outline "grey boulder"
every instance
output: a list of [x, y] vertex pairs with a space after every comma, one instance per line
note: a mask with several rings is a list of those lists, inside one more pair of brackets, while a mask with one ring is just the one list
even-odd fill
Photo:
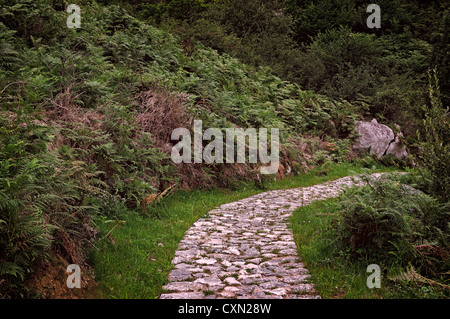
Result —
[[399, 136], [402, 136], [401, 133], [396, 136], [390, 127], [379, 123], [374, 118], [371, 122], [359, 121], [356, 122], [356, 130], [360, 137], [354, 146], [354, 150], [364, 150], [369, 149], [371, 155], [375, 155], [380, 158], [388, 154], [391, 154], [398, 158], [402, 158], [408, 154], [405, 146], [401, 142]]

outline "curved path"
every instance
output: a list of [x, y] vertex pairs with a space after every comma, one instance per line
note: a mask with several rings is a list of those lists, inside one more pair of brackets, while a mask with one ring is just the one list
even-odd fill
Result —
[[[256, 299], [282, 298], [289, 299], [320, 298], [309, 280], [310, 275], [299, 258], [292, 233], [287, 222], [289, 217], [294, 210], [313, 201], [337, 196], [342, 189], [362, 182], [351, 177], [346, 177], [313, 186], [282, 190], [274, 190], [258, 194], [245, 199], [223, 205], [209, 212], [207, 217], [199, 219], [186, 233], [172, 262], [176, 266], [169, 275], [169, 283], [162, 288], [167, 292], [160, 295], [160, 299], [196, 299], [223, 298]], [[382, 174], [373, 174], [375, 178]]]

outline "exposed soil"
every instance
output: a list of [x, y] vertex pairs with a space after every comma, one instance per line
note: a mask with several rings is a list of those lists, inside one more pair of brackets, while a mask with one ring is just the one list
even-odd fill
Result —
[[79, 265], [81, 270], [81, 288], [68, 288], [67, 283], [67, 279], [70, 273], [66, 272], [69, 262], [59, 255], [52, 253], [52, 261], [44, 264], [25, 282], [25, 285], [36, 298], [45, 299], [89, 299], [96, 298], [95, 288], [97, 287], [97, 284], [93, 278], [93, 270], [87, 265]]

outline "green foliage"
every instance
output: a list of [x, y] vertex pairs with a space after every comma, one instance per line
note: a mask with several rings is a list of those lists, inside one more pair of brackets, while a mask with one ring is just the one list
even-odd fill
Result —
[[288, 14], [291, 15], [295, 23], [295, 28], [296, 32], [295, 36], [298, 41], [308, 41], [319, 33], [322, 32], [333, 29], [342, 25], [344, 26], [353, 27], [362, 22], [362, 15], [354, 0], [333, 0], [309, 1], [286, 0], [286, 9]]
[[183, 19], [174, 19], [162, 20], [161, 25], [178, 34], [188, 43], [195, 43], [199, 41], [205, 45], [238, 58], [244, 62], [256, 66], [269, 66], [275, 74], [286, 80], [292, 80], [298, 77], [297, 61], [300, 53], [296, 48], [296, 44], [292, 37], [292, 21], [289, 16], [282, 14], [284, 5], [282, 1], [264, 1], [260, 0], [251, 2], [239, 0], [226, 0], [213, 2], [206, 7], [204, 11], [195, 15], [187, 21]]
[[448, 247], [448, 224], [443, 220], [448, 219], [448, 208], [429, 196], [397, 181], [384, 178], [377, 180], [364, 179], [369, 185], [362, 187], [356, 188], [345, 191], [340, 199], [341, 218], [334, 228], [333, 237], [333, 245], [336, 252], [353, 260], [367, 260], [388, 267], [405, 267], [412, 263], [421, 271], [435, 275], [448, 267], [449, 258], [444, 255], [440, 257], [421, 254], [419, 248], [424, 244], [434, 247], [438, 250], [445, 251]]
[[430, 43], [433, 45], [432, 56], [432, 65], [437, 67], [438, 76], [442, 94], [442, 101], [444, 105], [450, 105], [450, 63], [448, 53], [450, 50], [450, 10], [448, 2], [446, 6], [442, 5], [443, 9], [439, 13], [439, 24], [438, 26], [431, 35]]
[[[0, 231], [0, 265], [2, 281], [0, 288], [0, 296], [5, 297], [16, 297], [24, 293], [21, 283], [30, 272], [34, 269], [35, 263], [48, 260], [50, 244], [55, 240], [62, 240], [66, 235], [70, 234], [76, 239], [84, 240], [86, 233], [77, 221], [83, 220], [90, 208], [79, 203], [80, 195], [73, 181], [69, 177], [67, 171], [59, 170], [60, 160], [52, 154], [46, 152], [46, 142], [49, 138], [50, 130], [32, 121], [23, 123], [18, 112], [14, 114], [17, 121], [12, 121], [8, 118], [2, 119], [2, 132], [0, 140]], [[77, 258], [77, 251], [67, 251], [68, 255]], [[2, 115], [9, 114], [3, 111]]]
[[424, 94], [427, 83], [425, 75], [427, 68], [438, 67], [444, 101], [448, 100], [447, 70], [448, 34], [448, 1], [430, 1], [382, 0], [375, 3], [381, 7], [382, 25], [380, 29], [369, 29], [366, 25], [368, 2], [356, 0], [341, 1], [331, 0], [305, 1], [288, 0], [286, 4], [286, 13], [291, 16], [295, 24], [294, 37], [304, 48], [299, 65], [301, 72], [297, 82], [305, 88], [329, 96], [346, 99], [352, 103], [363, 101], [370, 105], [369, 114], [401, 125], [407, 139], [416, 138], [416, 131], [423, 125], [417, 119], [423, 116], [421, 108], [427, 98]]
[[439, 11], [448, 6], [448, 1], [427, 1], [427, 2], [416, 0], [411, 1], [403, 0], [381, 0], [375, 3], [381, 7], [382, 27], [378, 30], [373, 30], [366, 27], [366, 20], [369, 15], [365, 10], [370, 3], [360, 0], [300, 0], [286, 0], [286, 12], [291, 15], [296, 25], [296, 36], [299, 41], [310, 41], [319, 33], [342, 26], [349, 27], [355, 32], [386, 34], [394, 34], [411, 33], [416, 37], [425, 40], [430, 36], [430, 27], [434, 28], [439, 22], [435, 20], [435, 16]]
[[[439, 258], [439, 252], [445, 259], [445, 253], [442, 246], [438, 248], [435, 244], [421, 244], [416, 246], [418, 259], [415, 266], [404, 261], [406, 267], [402, 269], [398, 267], [398, 262], [394, 265], [379, 258], [349, 258], [347, 254], [348, 248], [337, 254], [336, 249], [332, 244], [335, 234], [334, 230], [336, 223], [342, 216], [342, 208], [339, 197], [320, 201], [316, 201], [308, 205], [300, 207], [289, 219], [300, 256], [311, 274], [316, 291], [324, 298], [355, 299], [404, 299], [419, 298], [436, 299], [449, 298], [448, 277], [445, 273], [449, 267], [442, 263], [443, 258]], [[381, 269], [381, 287], [377, 289], [369, 289], [366, 284], [368, 276], [367, 267], [371, 264], [378, 264]], [[426, 271], [427, 267], [423, 267], [423, 263], [432, 268], [432, 264], [440, 266], [434, 269], [438, 274]], [[397, 257], [405, 257], [397, 252], [393, 252]], [[422, 253], [425, 257], [422, 264], [420, 260]]]
[[12, 42], [13, 36], [15, 32], [7, 29], [3, 23], [0, 23], [0, 63], [0, 68], [4, 71], [8, 71], [12, 70], [16, 66], [17, 66], [19, 61], [18, 54], [19, 54], [15, 48]]
[[340, 27], [342, 28], [329, 30], [316, 36], [311, 44], [307, 47], [301, 63], [302, 74], [300, 82], [303, 86], [319, 93], [339, 99], [344, 99], [353, 103], [364, 103], [370, 107], [366, 109], [368, 115], [385, 118], [391, 121], [397, 121], [401, 118], [408, 134], [412, 130], [407, 128], [418, 124], [416, 119], [419, 113], [419, 105], [424, 101], [423, 90], [423, 73], [427, 64], [427, 57], [429, 53], [429, 47], [426, 43], [403, 36], [395, 36], [377, 37], [373, 34], [353, 33], [350, 28]]
[[[429, 87], [429, 96], [431, 104], [429, 107], [425, 107], [425, 114], [424, 123], [425, 135], [421, 141], [422, 151], [418, 155], [419, 159], [422, 163], [425, 170], [428, 170], [431, 178], [428, 191], [431, 195], [438, 198], [443, 202], [449, 202], [450, 184], [450, 132], [449, 111], [448, 107], [444, 106], [441, 101], [438, 77], [435, 69], [434, 72], [429, 74], [430, 78]], [[425, 171], [423, 175], [428, 175]]]
[[[1, 3], [0, 20], [0, 241], [1, 297], [9, 297], [38, 263], [56, 247], [68, 261], [83, 263], [84, 247], [95, 239], [91, 220], [98, 215], [112, 219], [129, 210], [138, 209], [143, 199], [183, 178], [199, 187], [240, 184], [240, 177], [230, 176], [224, 167], [202, 165], [176, 167], [170, 160], [166, 147], [172, 142], [167, 132], [180, 125], [188, 128], [193, 118], [203, 120], [203, 127], [252, 127], [280, 128], [282, 144], [292, 142], [289, 154], [293, 171], [298, 172], [310, 165], [346, 161], [354, 135], [353, 122], [366, 114], [378, 114], [393, 119], [400, 113], [407, 120], [423, 111], [414, 108], [421, 102], [421, 75], [428, 60], [429, 44], [413, 37], [420, 33], [421, 26], [414, 27], [413, 34], [398, 35], [394, 21], [383, 36], [336, 25], [326, 32], [327, 25], [312, 19], [313, 15], [328, 8], [336, 2], [304, 3], [307, 9], [298, 11], [306, 18], [301, 30], [296, 30], [295, 18], [289, 14], [293, 1], [285, 11], [283, 2], [227, 0], [223, 1], [176, 0], [153, 3], [149, 1], [116, 1], [122, 5], [110, 5], [87, 1], [82, 2], [82, 29], [66, 28], [66, 2], [57, 0], [36, 1], [15, 0]], [[359, 7], [347, 1], [341, 9], [329, 12], [343, 24], [350, 23]], [[443, 153], [434, 148], [429, 157], [429, 176], [435, 176]], [[305, 135], [318, 137], [310, 148], [314, 154], [304, 154], [295, 148]], [[140, 16], [176, 32], [177, 36], [132, 17], [124, 8], [140, 11]], [[300, 50], [298, 40], [314, 32], [314, 38]], [[433, 47], [436, 57], [440, 57], [445, 49]], [[257, 181], [260, 187], [268, 187], [265, 179]], [[430, 117], [426, 117], [435, 128], [441, 127]], [[432, 188], [442, 193], [442, 184]], [[447, 136], [438, 133], [440, 141]]]
[[334, 0], [304, 1], [256, 1], [226, 0], [211, 2], [197, 10], [197, 2], [189, 0], [189, 13], [184, 16], [174, 15], [161, 19], [161, 12], [169, 12], [173, 1], [164, 1], [148, 6], [159, 7], [157, 11], [144, 14], [149, 19], [155, 18], [160, 25], [180, 35], [190, 53], [197, 41], [217, 50], [228, 54], [254, 66], [269, 66], [278, 77], [297, 83], [305, 89], [338, 99], [344, 99], [354, 104], [364, 104], [368, 107], [364, 116], [381, 118], [387, 122], [401, 123], [403, 132], [408, 141], [416, 138], [416, 130], [423, 124], [416, 120], [422, 116], [421, 106], [425, 103], [424, 89], [426, 85], [425, 70], [431, 66], [438, 65], [445, 101], [448, 95], [446, 71], [446, 57], [448, 2], [443, 3], [399, 0], [378, 2], [382, 10], [382, 29], [369, 29], [366, 25], [368, 3], [357, 0], [338, 1]]

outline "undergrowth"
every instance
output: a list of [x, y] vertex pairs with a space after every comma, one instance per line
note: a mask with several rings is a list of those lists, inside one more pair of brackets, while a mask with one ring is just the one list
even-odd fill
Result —
[[[31, 293], [23, 284], [43, 263], [51, 262], [51, 252], [62, 256], [67, 263], [86, 264], [86, 250], [94, 244], [98, 231], [93, 223], [96, 218], [116, 219], [118, 211], [139, 209], [143, 200], [162, 191], [175, 183], [178, 188], [194, 188], [235, 187], [242, 182], [255, 182], [263, 189], [266, 180], [305, 172], [318, 164], [342, 162], [352, 157], [350, 147], [353, 136], [353, 121], [359, 117], [361, 107], [302, 90], [299, 86], [276, 77], [269, 68], [249, 66], [232, 57], [201, 45], [184, 46], [176, 36], [136, 19], [119, 6], [99, 4], [93, 1], [82, 1], [82, 29], [66, 28], [65, 2], [13, 0], [2, 4], [0, 15], [0, 251], [0, 297], [27, 297]], [[204, 128], [256, 127], [279, 128], [281, 133], [281, 165], [277, 176], [259, 177], [255, 165], [175, 164], [170, 159], [171, 141], [169, 132], [178, 127], [192, 128], [192, 119], [202, 120]]]
[[[364, 100], [353, 103], [303, 90], [299, 85], [282, 79], [266, 66], [247, 65], [229, 54], [212, 49], [200, 43], [188, 43], [176, 36], [131, 16], [121, 6], [82, 1], [82, 29], [66, 28], [66, 2], [58, 0], [32, 1], [1, 1], [0, 22], [0, 298], [30, 297], [31, 293], [23, 284], [45, 263], [52, 263], [52, 254], [59, 254], [67, 263], [86, 264], [87, 249], [101, 249], [112, 253], [94, 260], [101, 283], [105, 278], [119, 283], [111, 285], [106, 294], [117, 297], [130, 297], [141, 291], [147, 297], [156, 297], [167, 273], [173, 252], [184, 231], [200, 216], [213, 206], [273, 187], [273, 179], [281, 187], [299, 186], [298, 181], [316, 183], [342, 175], [334, 169], [334, 165], [351, 161], [357, 156], [351, 149], [355, 137], [354, 124], [370, 107]], [[448, 110], [443, 107], [435, 89], [431, 95], [431, 108], [426, 111], [422, 163], [426, 170], [415, 181], [428, 194], [414, 197], [408, 202], [392, 189], [384, 201], [374, 189], [366, 194], [353, 193], [361, 202], [347, 201], [347, 213], [357, 216], [366, 229], [361, 233], [348, 234], [355, 226], [350, 223], [340, 231], [340, 239], [357, 238], [350, 255], [366, 254], [380, 247], [393, 253], [377, 256], [385, 260], [414, 261], [417, 254], [424, 256], [424, 264], [413, 263], [414, 269], [425, 275], [437, 273], [441, 267], [436, 261], [433, 267], [427, 264], [429, 255], [444, 253], [445, 219], [440, 211], [448, 200], [448, 178], [440, 178], [448, 169]], [[173, 143], [170, 134], [175, 128], [184, 127], [192, 131], [193, 119], [203, 121], [203, 128], [280, 128], [280, 165], [276, 175], [260, 176], [257, 165], [174, 164], [169, 156]], [[140, 204], [173, 186], [178, 190], [155, 209], [143, 211]], [[390, 225], [381, 238], [374, 236], [368, 212], [377, 212], [380, 223]], [[423, 252], [411, 249], [411, 235], [414, 240], [427, 239]], [[362, 166], [372, 166], [377, 161], [367, 157], [356, 162]], [[120, 288], [124, 280], [134, 281], [133, 292]], [[118, 271], [111, 275], [100, 265], [104, 262]], [[238, 39], [229, 36], [226, 46]], [[305, 173], [318, 166], [313, 176]], [[143, 283], [150, 283], [149, 290], [142, 288]], [[361, 37], [362, 45], [371, 37]], [[131, 233], [135, 226], [140, 232]]]

